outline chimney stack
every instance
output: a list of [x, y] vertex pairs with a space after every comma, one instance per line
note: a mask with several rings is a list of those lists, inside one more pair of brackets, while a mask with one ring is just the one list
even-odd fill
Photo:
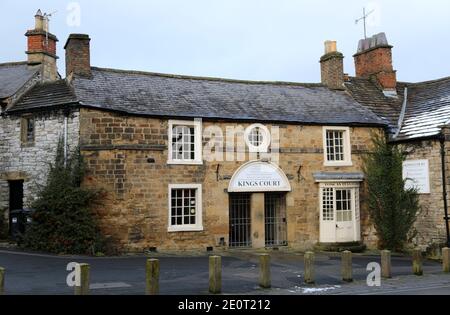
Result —
[[92, 77], [90, 59], [90, 40], [89, 35], [83, 34], [71, 34], [68, 39], [66, 44], [64, 48], [66, 51], [66, 77], [69, 77], [71, 75], [76, 75], [86, 77]]
[[356, 76], [359, 77], [375, 79], [385, 92], [396, 92], [397, 81], [396, 76], [396, 72], [393, 68], [392, 55], [392, 50], [393, 46], [389, 45], [385, 33], [380, 33], [370, 38], [361, 40], [359, 41], [358, 50], [354, 56], [355, 64]]
[[49, 32], [48, 22], [48, 18], [42, 14], [41, 10], [38, 10], [35, 16], [35, 28], [26, 32], [25, 36], [27, 37], [27, 49], [26, 53], [28, 56], [28, 63], [30, 66], [37, 65], [42, 65], [42, 81], [57, 80], [59, 77], [57, 70], [57, 65], [56, 44], [58, 41], [57, 37]]
[[340, 90], [344, 90], [344, 72], [343, 61], [344, 57], [343, 54], [337, 51], [337, 46], [336, 41], [325, 41], [325, 54], [321, 57], [320, 61], [321, 67], [321, 80], [322, 84], [326, 85], [331, 89]]

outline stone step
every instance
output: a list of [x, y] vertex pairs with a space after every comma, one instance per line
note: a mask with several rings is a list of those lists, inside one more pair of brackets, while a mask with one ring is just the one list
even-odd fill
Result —
[[360, 242], [349, 242], [347, 243], [318, 243], [315, 247], [316, 250], [328, 252], [335, 252], [350, 251], [354, 253], [360, 253], [365, 251], [366, 249], [366, 245]]

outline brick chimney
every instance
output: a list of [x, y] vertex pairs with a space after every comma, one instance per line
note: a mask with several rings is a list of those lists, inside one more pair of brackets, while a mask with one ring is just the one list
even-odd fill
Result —
[[91, 77], [90, 52], [90, 37], [85, 34], [71, 34], [68, 39], [64, 48], [66, 51], [66, 76], [75, 75], [86, 77]]
[[42, 65], [42, 80], [44, 81], [55, 80], [59, 78], [57, 67], [56, 44], [58, 41], [57, 37], [49, 32], [49, 27], [48, 18], [42, 14], [41, 10], [38, 10], [35, 16], [35, 29], [26, 31], [27, 42], [28, 44], [26, 53], [28, 56], [28, 65]]
[[392, 57], [392, 50], [393, 46], [389, 45], [385, 33], [380, 33], [370, 38], [361, 40], [359, 41], [358, 50], [354, 56], [355, 64], [356, 76], [361, 77], [375, 79], [379, 84], [383, 90], [387, 92], [392, 91], [392, 92], [396, 91], [397, 81], [396, 76], [396, 72], [393, 68]]
[[344, 80], [343, 61], [344, 57], [343, 54], [337, 51], [337, 46], [336, 41], [325, 41], [325, 54], [321, 57], [320, 61], [321, 67], [321, 82], [325, 85], [332, 89], [340, 90], [344, 89]]

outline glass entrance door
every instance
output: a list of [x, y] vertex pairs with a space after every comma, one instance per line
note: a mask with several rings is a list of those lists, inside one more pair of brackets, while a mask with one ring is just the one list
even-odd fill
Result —
[[353, 223], [354, 211], [352, 193], [352, 189], [336, 189], [336, 242], [349, 242], [353, 241], [354, 237]]
[[344, 243], [361, 241], [360, 230], [359, 194], [359, 183], [322, 183], [320, 189], [320, 243]]

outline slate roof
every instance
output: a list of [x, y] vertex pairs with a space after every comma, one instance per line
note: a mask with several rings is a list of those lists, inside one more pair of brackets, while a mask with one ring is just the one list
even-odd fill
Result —
[[[368, 108], [389, 123], [390, 129], [392, 133], [394, 141], [400, 141], [432, 137], [439, 135], [441, 126], [450, 123], [450, 77], [432, 81], [417, 83], [410, 83], [398, 82], [397, 87], [398, 98], [386, 97], [378, 86], [369, 79], [352, 77], [346, 84], [347, 89], [354, 99]], [[408, 89], [407, 101], [403, 118], [401, 117], [404, 101], [404, 95], [405, 87]], [[399, 121], [402, 129], [398, 130]]]
[[39, 71], [39, 67], [29, 67], [26, 62], [17, 62], [15, 63], [8, 63], [0, 64], [0, 99], [8, 98], [12, 96], [21, 88]]
[[31, 88], [28, 92], [24, 94], [21, 98], [8, 112], [27, 111], [38, 110], [78, 103], [76, 98], [70, 86], [66, 80], [59, 80], [57, 81], [37, 84]]
[[[436, 136], [440, 131], [440, 126], [450, 123], [450, 77], [438, 80], [413, 84], [409, 83], [399, 82], [397, 88], [398, 96], [394, 98], [385, 96], [376, 82], [362, 78], [351, 78], [346, 83], [347, 91], [333, 91], [319, 84], [306, 84], [283, 82], [258, 82], [170, 75], [152, 73], [92, 68], [92, 78], [75, 76], [70, 85], [64, 80], [36, 85], [19, 100], [8, 112], [25, 111], [46, 109], [69, 104], [91, 107], [128, 114], [180, 118], [194, 118], [295, 123], [337, 125], [366, 125], [389, 126], [392, 134], [397, 136], [394, 140], [405, 140]], [[0, 65], [0, 68], [14, 68], [13, 74], [29, 69], [24, 62], [10, 66]], [[400, 131], [398, 127], [403, 107], [405, 86], [408, 88], [407, 104]]]
[[397, 140], [413, 139], [434, 136], [440, 134], [441, 127], [450, 122], [450, 77], [442, 79], [408, 85], [408, 100], [405, 115], [400, 133], [397, 138]]
[[397, 85], [397, 92], [398, 96], [395, 98], [385, 96], [378, 84], [367, 78], [362, 78], [350, 77], [348, 82], [345, 83], [346, 86], [349, 92], [356, 101], [368, 108], [375, 113], [388, 124], [393, 134], [397, 131], [400, 114], [402, 110], [404, 95], [404, 88], [407, 84], [400, 82]]
[[75, 77], [72, 82], [75, 94], [82, 105], [132, 114], [157, 116], [194, 118], [267, 121], [319, 124], [384, 125], [386, 124], [368, 109], [355, 102], [345, 91], [333, 91], [319, 84], [306, 84], [275, 82], [257, 82], [169, 75], [97, 68], [92, 68], [92, 78]]

